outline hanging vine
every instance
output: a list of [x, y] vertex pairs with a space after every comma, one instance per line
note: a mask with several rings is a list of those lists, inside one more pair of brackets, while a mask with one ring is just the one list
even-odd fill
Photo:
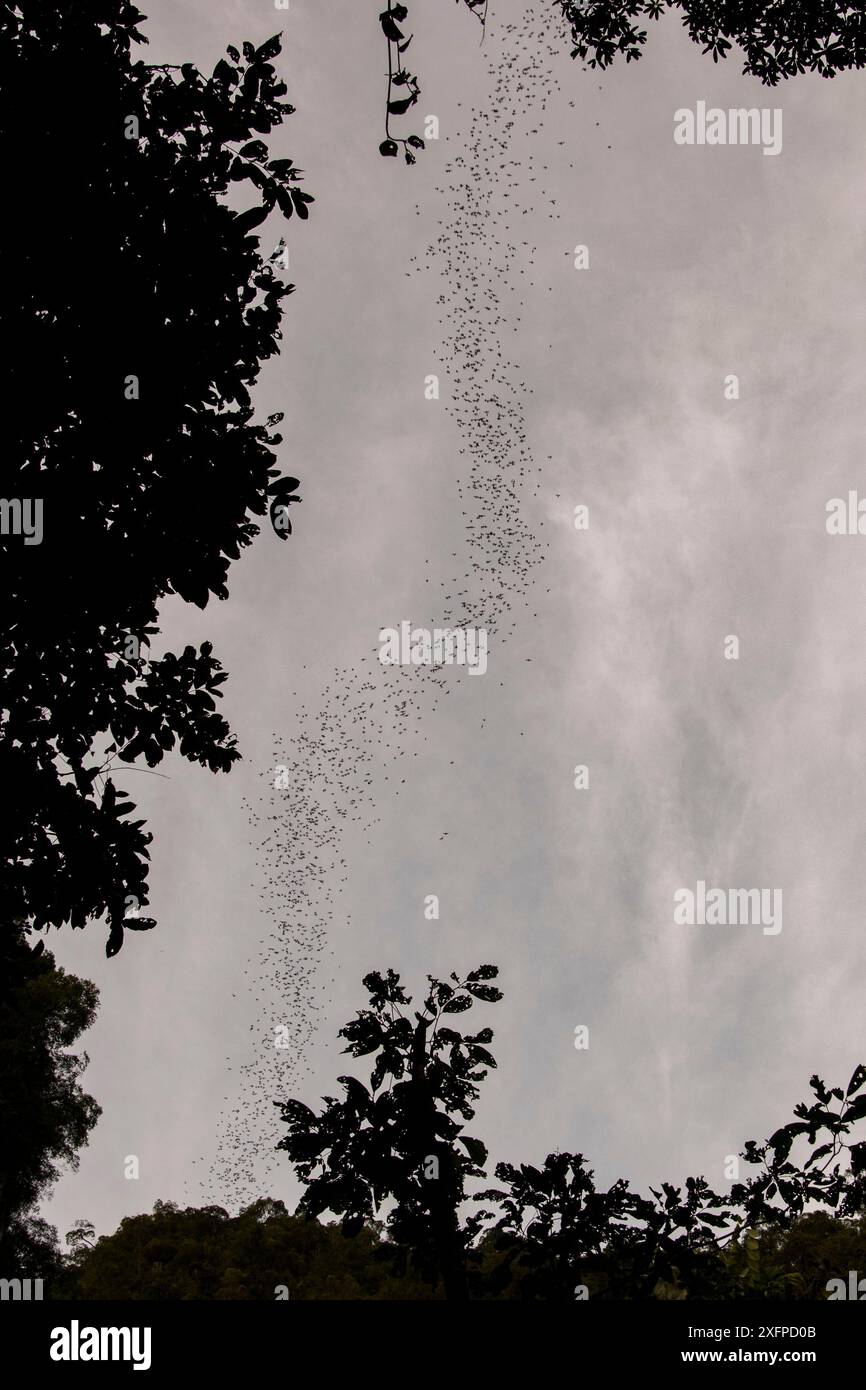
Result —
[[[417, 103], [420, 93], [418, 78], [407, 70], [403, 62], [403, 57], [412, 41], [412, 34], [407, 36], [400, 27], [408, 17], [407, 5], [388, 0], [388, 8], [378, 16], [387, 43], [388, 55], [388, 81], [385, 117], [385, 138], [378, 147], [383, 157], [396, 157], [402, 144], [405, 161], [409, 166], [416, 162], [416, 156], [412, 151], [426, 148], [424, 140], [416, 133], [402, 138], [391, 133], [391, 118], [405, 115]], [[489, 0], [462, 0], [469, 11], [474, 14], [484, 29]]]

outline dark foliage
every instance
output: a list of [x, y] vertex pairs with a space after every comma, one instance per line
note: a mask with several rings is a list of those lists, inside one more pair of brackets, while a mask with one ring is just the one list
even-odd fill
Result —
[[[273, 65], [281, 40], [231, 49], [207, 78], [191, 64], [169, 69], [133, 61], [142, 15], [126, 0], [25, 0], [0, 10], [0, 155], [14, 208], [0, 228], [0, 332], [9, 349], [0, 442], [3, 497], [40, 500], [43, 510], [43, 541], [27, 545], [21, 533], [0, 536], [0, 578], [5, 596], [0, 631], [0, 777], [16, 816], [3, 826], [2, 920], [25, 919], [38, 928], [109, 916], [109, 956], [121, 947], [125, 930], [153, 926], [136, 909], [147, 902], [148, 835], [110, 773], [115, 758], [157, 766], [172, 747], [213, 771], [227, 771], [240, 753], [215, 703], [226, 678], [208, 643], [150, 659], [159, 601], [172, 593], [203, 608], [212, 595], [225, 599], [228, 566], [259, 532], [254, 518], [270, 514], [277, 534], [284, 536], [297, 479], [276, 480], [277, 415], [254, 424], [250, 390], [264, 361], [277, 351], [282, 300], [294, 287], [281, 281], [254, 233], [272, 210], [306, 220], [310, 201], [291, 159], [268, 159], [267, 136], [292, 110]], [[233, 184], [255, 196], [250, 206], [233, 211], [224, 197]]]
[[831, 0], [773, 0], [769, 3], [755, 3], [748, 0], [556, 0], [569, 26], [574, 47], [571, 56], [587, 61], [590, 67], [608, 68], [618, 55], [625, 54], [626, 61], [639, 60], [648, 32], [639, 27], [642, 21], [657, 20], [667, 10], [680, 9], [691, 39], [718, 62], [736, 45], [744, 55], [743, 74], [757, 76], [766, 86], [811, 70], [829, 79], [841, 71], [862, 67], [866, 61], [866, 18], [862, 5]]
[[378, 1215], [384, 1203], [392, 1203], [385, 1226], [392, 1241], [410, 1255], [415, 1269], [432, 1282], [441, 1277], [447, 1298], [467, 1298], [466, 1251], [480, 1227], [480, 1217], [471, 1217], [461, 1229], [458, 1211], [466, 1196], [466, 1179], [483, 1177], [488, 1152], [482, 1141], [464, 1134], [462, 1121], [472, 1120], [479, 1083], [496, 1063], [488, 1048], [493, 1036], [489, 1027], [470, 1035], [444, 1024], [444, 1018], [468, 1011], [475, 1001], [497, 1002], [502, 993], [488, 982], [498, 975], [497, 967], [484, 965], [461, 979], [453, 973], [450, 984], [430, 977], [422, 1012], [413, 1011], [414, 1022], [403, 1012], [412, 1002], [394, 972], [368, 974], [364, 980], [371, 1004], [340, 1031], [354, 1057], [377, 1055], [368, 1087], [354, 1076], [338, 1077], [346, 1098], [325, 1097], [326, 1108], [320, 1116], [295, 1099], [280, 1106], [290, 1133], [280, 1142], [307, 1188], [298, 1210], [314, 1218], [327, 1210], [342, 1217], [344, 1233], [353, 1234]]
[[78, 1252], [61, 1284], [55, 1286], [54, 1295], [93, 1300], [272, 1300], [276, 1298], [328, 1300], [356, 1299], [429, 1298], [429, 1290], [422, 1284], [394, 1276], [390, 1250], [373, 1227], [367, 1227], [348, 1238], [337, 1228], [289, 1215], [283, 1202], [261, 1199], [234, 1217], [218, 1206], [180, 1209], [170, 1202], [157, 1202], [152, 1213], [125, 1218], [115, 1233]]
[[[363, 979], [372, 1005], [339, 1031], [353, 1057], [375, 1056], [369, 1087], [353, 1076], [339, 1077], [345, 1099], [325, 1097], [326, 1109], [319, 1115], [296, 1099], [280, 1105], [289, 1133], [281, 1142], [306, 1190], [298, 1210], [312, 1219], [328, 1212], [341, 1216], [344, 1233], [358, 1232], [388, 1206], [385, 1230], [395, 1250], [396, 1268], [420, 1274], [455, 1299], [508, 1297], [566, 1302], [585, 1295], [600, 1298], [722, 1299], [802, 1297], [803, 1275], [785, 1254], [817, 1206], [831, 1209], [839, 1248], [861, 1228], [866, 1208], [866, 1141], [850, 1142], [855, 1125], [866, 1118], [866, 1066], [857, 1066], [844, 1092], [812, 1077], [813, 1102], [798, 1104], [793, 1121], [777, 1130], [763, 1146], [748, 1140], [741, 1159], [759, 1172], [722, 1196], [701, 1177], [689, 1177], [681, 1187], [666, 1182], [646, 1196], [633, 1192], [624, 1178], [600, 1192], [582, 1154], [553, 1153], [541, 1165], [498, 1163], [495, 1172], [499, 1187], [468, 1192], [467, 1179], [484, 1179], [487, 1146], [463, 1133], [459, 1120], [472, 1120], [481, 1082], [495, 1062], [488, 1048], [493, 1036], [489, 1027], [469, 1036], [441, 1024], [445, 1015], [465, 1012], [475, 1000], [498, 1001], [497, 967], [488, 965], [448, 983], [431, 978], [423, 1012], [405, 1016], [411, 1001], [393, 970]], [[466, 1202], [496, 1204], [467, 1214]]]
[[0, 1194], [0, 1277], [50, 1276], [58, 1261], [55, 1231], [33, 1214], [37, 1202], [48, 1193], [63, 1166], [77, 1168], [78, 1156], [101, 1112], [95, 1100], [84, 1092], [78, 1080], [87, 1064], [87, 1054], [73, 1055], [68, 1050], [93, 1021], [99, 997], [95, 985], [59, 969], [42, 941], [32, 950], [24, 931], [8, 927], [0, 936]]
[[[442, 1289], [412, 1276], [399, 1249], [387, 1241], [378, 1227], [367, 1225], [355, 1236], [345, 1236], [339, 1226], [288, 1214], [283, 1202], [261, 1199], [233, 1218], [222, 1207], [180, 1208], [169, 1202], [157, 1202], [152, 1213], [125, 1218], [115, 1232], [94, 1242], [81, 1242], [65, 1262], [49, 1240], [37, 1264], [31, 1261], [21, 1275], [47, 1276], [47, 1299], [116, 1300], [215, 1300], [270, 1301], [283, 1296], [295, 1300], [429, 1300], [443, 1297]], [[866, 1269], [866, 1220], [852, 1221], [818, 1213], [798, 1219], [787, 1232], [749, 1233], [714, 1258], [707, 1254], [687, 1283], [678, 1268], [647, 1290], [639, 1248], [635, 1246], [633, 1263], [609, 1243], [591, 1262], [584, 1258], [581, 1275], [592, 1300], [681, 1299], [724, 1301], [826, 1300], [828, 1282]], [[557, 1257], [553, 1242], [545, 1266], [539, 1264], [539, 1240], [515, 1239], [509, 1260], [489, 1237], [480, 1241], [472, 1264], [472, 1295], [475, 1300], [570, 1301], [576, 1296], [570, 1273], [558, 1284], [554, 1272]]]

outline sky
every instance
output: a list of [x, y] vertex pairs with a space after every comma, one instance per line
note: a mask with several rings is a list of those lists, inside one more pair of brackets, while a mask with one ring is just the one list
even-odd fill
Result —
[[[556, 1148], [584, 1153], [602, 1186], [625, 1176], [639, 1189], [699, 1173], [725, 1192], [727, 1158], [786, 1122], [814, 1073], [843, 1086], [866, 1052], [862, 1026], [866, 722], [863, 718], [866, 539], [827, 533], [827, 501], [864, 494], [863, 75], [803, 76], [771, 90], [700, 53], [673, 16], [652, 27], [642, 60], [598, 74], [573, 61], [549, 0], [490, 0], [486, 37], [464, 7], [412, 0], [409, 20], [423, 116], [400, 119], [406, 134], [434, 114], [440, 127], [412, 168], [380, 156], [386, 54], [373, 2], [293, 0], [287, 13], [262, 0], [150, 0], [146, 60], [214, 66], [227, 44], [284, 34], [280, 64], [296, 112], [273, 137], [274, 154], [293, 157], [316, 201], [307, 224], [265, 224], [263, 246], [285, 234], [296, 292], [286, 303], [281, 356], [266, 364], [255, 398], [261, 414], [286, 411], [279, 464], [302, 483], [287, 543], [264, 531], [229, 572], [230, 599], [200, 611], [171, 598], [162, 607], [162, 650], [210, 640], [229, 674], [223, 705], [244, 758], [224, 777], [170, 756], [155, 776], [122, 774], [153, 832], [150, 912], [160, 924], [107, 962], [102, 928], [53, 934], [55, 958], [101, 988], [84, 1083], [104, 1109], [76, 1173], [63, 1177], [44, 1213], [63, 1233], [81, 1216], [103, 1233], [160, 1199], [237, 1208], [261, 1195], [298, 1200], [274, 1101], [336, 1094], [336, 1076], [365, 1069], [342, 1054], [336, 1030], [366, 1004], [362, 975], [393, 967], [419, 995], [428, 976], [498, 964], [504, 1001], [474, 1008], [472, 1021], [495, 1028], [495, 1057], [472, 1127], [496, 1161], [537, 1162]], [[488, 634], [487, 671], [381, 663], [379, 632], [407, 621], [427, 628], [467, 625]], [[779, 109], [782, 146], [676, 144], [677, 110]], [[768, 888], [782, 894], [781, 931], [755, 922], [676, 922], [675, 893]]]

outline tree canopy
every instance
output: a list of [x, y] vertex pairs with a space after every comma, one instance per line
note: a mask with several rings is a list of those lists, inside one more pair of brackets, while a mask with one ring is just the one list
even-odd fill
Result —
[[657, 21], [666, 11], [680, 10], [691, 40], [712, 56], [714, 63], [729, 56], [735, 45], [744, 55], [743, 74], [758, 77], [766, 86], [811, 70], [828, 79], [847, 69], [860, 68], [866, 63], [866, 20], [862, 5], [838, 0], [763, 0], [629, 0], [556, 0], [569, 26], [574, 47], [571, 56], [600, 69], [608, 68], [618, 56], [624, 55], [627, 62], [640, 59], [648, 31], [640, 26], [643, 21]]
[[[222, 1207], [180, 1208], [172, 1202], [157, 1202], [152, 1212], [124, 1218], [116, 1231], [91, 1243], [81, 1242], [45, 1287], [49, 1299], [128, 1300], [410, 1300], [442, 1299], [443, 1289], [412, 1274], [397, 1247], [376, 1227], [367, 1225], [354, 1236], [346, 1236], [338, 1225], [288, 1213], [282, 1201], [262, 1198], [233, 1217]], [[786, 1232], [750, 1232], [724, 1255], [705, 1267], [703, 1282], [684, 1282], [679, 1269], [647, 1290], [639, 1260], [623, 1261], [621, 1251], [608, 1248], [582, 1269], [590, 1299], [754, 1301], [826, 1300], [831, 1281], [866, 1267], [866, 1219], [847, 1220], [822, 1212], [799, 1218]], [[566, 1281], [557, 1293], [553, 1244], [544, 1268], [528, 1239], [517, 1240], [508, 1261], [488, 1237], [479, 1243], [472, 1273], [473, 1300], [574, 1301], [575, 1288]]]
[[635, 1192], [623, 1177], [601, 1190], [583, 1154], [555, 1151], [538, 1164], [497, 1162], [494, 1186], [486, 1186], [487, 1146], [465, 1131], [494, 1060], [490, 1027], [471, 1033], [453, 1027], [454, 1016], [501, 998], [491, 964], [444, 981], [430, 976], [420, 1011], [393, 970], [364, 977], [370, 1003], [339, 1031], [352, 1058], [370, 1058], [370, 1081], [341, 1075], [342, 1099], [326, 1096], [321, 1114], [295, 1099], [279, 1103], [288, 1134], [280, 1141], [305, 1189], [293, 1216], [281, 1201], [263, 1198], [232, 1217], [222, 1206], [180, 1209], [172, 1202], [158, 1202], [152, 1213], [124, 1218], [115, 1233], [96, 1239], [92, 1225], [80, 1219], [67, 1236], [70, 1255], [61, 1257], [53, 1229], [35, 1216], [34, 1205], [56, 1178], [60, 1162], [73, 1164], [100, 1110], [78, 1083], [86, 1059], [66, 1051], [94, 1016], [96, 989], [56, 968], [42, 941], [31, 951], [22, 930], [12, 950], [7, 937], [0, 1008], [0, 1124], [16, 1137], [5, 1153], [0, 1178], [4, 1232], [0, 1246], [7, 1273], [48, 1277], [50, 1298], [117, 1299], [513, 1299], [550, 1302], [593, 1300], [760, 1300], [833, 1298], [866, 1259], [866, 1143], [854, 1134], [866, 1118], [866, 1065], [856, 1067], [845, 1089], [811, 1077], [812, 1096], [764, 1143], [746, 1142], [740, 1159], [750, 1177], [737, 1176], [726, 1194], [716, 1193], [702, 1176]]
[[798, 1287], [799, 1271], [785, 1271], [775, 1258], [789, 1234], [820, 1208], [831, 1212], [845, 1230], [862, 1225], [866, 1211], [866, 1141], [853, 1139], [853, 1132], [866, 1118], [866, 1066], [857, 1065], [846, 1087], [828, 1088], [817, 1075], [811, 1078], [812, 1100], [796, 1105], [792, 1121], [776, 1129], [765, 1143], [748, 1140], [740, 1157], [749, 1173], [721, 1195], [700, 1175], [638, 1193], [622, 1178], [600, 1192], [583, 1155], [556, 1151], [540, 1165], [497, 1163], [495, 1187], [469, 1189], [466, 1182], [486, 1178], [487, 1148], [481, 1140], [464, 1134], [462, 1120], [472, 1120], [480, 1086], [494, 1062], [491, 1028], [467, 1035], [447, 1025], [447, 1015], [466, 1012], [476, 1000], [498, 1003], [497, 966], [487, 965], [446, 982], [430, 977], [422, 1011], [406, 1016], [412, 1001], [394, 971], [370, 973], [363, 981], [371, 1003], [339, 1031], [353, 1057], [375, 1057], [368, 1086], [355, 1076], [338, 1077], [345, 1098], [326, 1097], [321, 1115], [296, 1099], [280, 1103], [288, 1134], [280, 1142], [306, 1189], [297, 1211], [315, 1219], [326, 1212], [341, 1217], [344, 1234], [355, 1234], [387, 1208], [384, 1229], [390, 1242], [404, 1254], [404, 1267], [456, 1300], [518, 1288], [520, 1297], [571, 1302], [578, 1288], [602, 1297], [775, 1297]]
[[[148, 902], [148, 835], [113, 773], [115, 759], [156, 767], [171, 748], [215, 772], [229, 769], [240, 753], [216, 703], [225, 677], [209, 643], [151, 657], [160, 601], [172, 593], [204, 609], [211, 597], [227, 598], [227, 569], [260, 530], [254, 518], [268, 515], [281, 539], [289, 533], [288, 508], [299, 484], [276, 467], [279, 413], [257, 424], [250, 394], [263, 362], [279, 349], [281, 301], [292, 291], [254, 233], [272, 211], [306, 221], [310, 201], [291, 158], [269, 158], [268, 136], [293, 111], [274, 66], [281, 39], [230, 49], [208, 78], [189, 62], [178, 68], [148, 66], [133, 54], [146, 40], [136, 25], [143, 18], [128, 0], [23, 1], [0, 11], [0, 153], [20, 214], [2, 220], [0, 254], [9, 272], [0, 291], [0, 332], [11, 345], [0, 434], [4, 503], [0, 564], [4, 601], [0, 630], [0, 775], [17, 815], [3, 827], [1, 897], [6, 921], [24, 918], [38, 929], [108, 915], [110, 955], [121, 948], [125, 930], [153, 926], [137, 909]], [[41, 522], [28, 536], [13, 524], [23, 514]], [[248, 194], [241, 209], [225, 197], [232, 189]]]
[[378, 1216], [384, 1202], [392, 1202], [385, 1226], [394, 1243], [409, 1252], [421, 1274], [434, 1282], [441, 1276], [448, 1298], [466, 1298], [466, 1247], [476, 1227], [460, 1228], [458, 1211], [466, 1196], [466, 1179], [482, 1176], [488, 1150], [480, 1140], [465, 1134], [463, 1122], [472, 1120], [480, 1083], [496, 1063], [488, 1048], [494, 1034], [489, 1028], [466, 1035], [442, 1021], [469, 1010], [475, 1001], [497, 1002], [502, 993], [488, 982], [497, 976], [498, 968], [484, 964], [461, 979], [454, 973], [448, 982], [429, 977], [422, 1012], [413, 1011], [414, 1023], [405, 1012], [412, 1003], [395, 972], [368, 974], [364, 980], [371, 1005], [339, 1031], [354, 1058], [376, 1054], [368, 1087], [353, 1075], [337, 1078], [347, 1094], [342, 1101], [328, 1096], [321, 1117], [295, 1099], [280, 1106], [290, 1133], [278, 1145], [287, 1152], [307, 1189], [298, 1209], [312, 1218], [327, 1210], [342, 1216], [344, 1233], [353, 1234]]
[[0, 935], [0, 1228], [0, 1275], [43, 1275], [53, 1259], [54, 1231], [34, 1215], [37, 1203], [48, 1194], [63, 1167], [77, 1168], [79, 1149], [85, 1145], [101, 1111], [95, 1100], [83, 1090], [79, 1080], [88, 1060], [85, 1052], [77, 1056], [69, 1051], [94, 1018], [98, 1001], [96, 986], [59, 968], [42, 941], [32, 950], [23, 929], [6, 928]]
[[378, 1232], [370, 1226], [348, 1238], [337, 1228], [290, 1215], [282, 1201], [261, 1199], [234, 1216], [219, 1206], [182, 1209], [170, 1202], [158, 1202], [152, 1212], [123, 1219], [116, 1233], [98, 1240], [90, 1249], [81, 1249], [68, 1267], [64, 1290], [67, 1296], [86, 1299], [257, 1300], [427, 1298], [430, 1291], [423, 1283], [396, 1276]]

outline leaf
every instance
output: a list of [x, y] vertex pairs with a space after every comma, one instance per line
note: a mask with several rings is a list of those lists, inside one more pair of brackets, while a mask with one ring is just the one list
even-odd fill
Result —
[[148, 741], [148, 734], [140, 732], [125, 748], [121, 749], [118, 755], [123, 761], [130, 762], [134, 761], [146, 748]]
[[281, 51], [281, 31], [266, 41], [261, 47], [255, 50], [255, 59], [259, 62], [266, 61], [278, 55]]
[[493, 1041], [494, 1034], [492, 1028], [486, 1027], [474, 1035], [465, 1037], [466, 1044], [487, 1044]]
[[706, 1212], [701, 1212], [699, 1218], [701, 1222], [716, 1228], [720, 1228], [729, 1224], [729, 1218], [714, 1213]]
[[846, 1112], [845, 1117], [846, 1124], [855, 1122], [866, 1117], [866, 1093], [857, 1096], [851, 1104]]
[[487, 1160], [488, 1156], [488, 1151], [486, 1145], [479, 1139], [463, 1135], [458, 1135], [458, 1142], [464, 1145], [468, 1155], [473, 1164], [478, 1167], [483, 1167]]
[[832, 1153], [835, 1147], [833, 1143], [829, 1143], [821, 1146], [812, 1153], [804, 1165], [804, 1171], [822, 1158]]
[[243, 158], [262, 160], [267, 158], [268, 152], [267, 147], [263, 141], [254, 140], [246, 144], [240, 149], [239, 153]]
[[412, 135], [407, 138], [407, 143], [415, 148], [422, 149], [426, 148], [424, 140], [420, 137], [416, 135]]
[[782, 1128], [773, 1135], [768, 1142], [770, 1146], [774, 1151], [775, 1163], [783, 1162], [786, 1159], [790, 1151], [793, 1141], [793, 1137], [786, 1128]]
[[483, 1047], [474, 1045], [471, 1049], [473, 1064], [481, 1063], [493, 1069], [497, 1069], [497, 1062], [490, 1052]]
[[849, 1082], [846, 1092], [846, 1097], [849, 1097], [857, 1092], [866, 1081], [866, 1065], [860, 1063], [855, 1069]]
[[152, 930], [157, 924], [155, 919], [144, 917], [133, 918], [129, 917], [124, 919], [124, 927], [126, 930], [139, 931], [145, 931]]
[[347, 1075], [337, 1077], [338, 1082], [344, 1086], [347, 1092], [346, 1104], [353, 1109], [360, 1113], [365, 1114], [369, 1111], [371, 1098], [366, 1088], [357, 1078]]
[[234, 46], [230, 45], [225, 50], [235, 63], [239, 62], [240, 58], [240, 53]]
[[313, 197], [299, 189], [293, 185], [290, 190], [290, 195], [299, 218], [306, 221], [309, 217], [309, 213], [306, 205], [314, 201]]
[[374, 1015], [368, 1014], [348, 1024], [343, 1031], [345, 1036], [350, 1039], [350, 1048], [346, 1049], [356, 1056], [366, 1055], [376, 1050], [381, 1046], [384, 1035], [381, 1023]]
[[[267, 494], [282, 500], [288, 500], [290, 494], [295, 493], [301, 482], [296, 478], [287, 476], [279, 478], [267, 487]], [[276, 418], [282, 418], [282, 413], [279, 413], [278, 417], [274, 417], [276, 422]]]
[[477, 999], [486, 1002], [499, 1002], [503, 997], [502, 991], [496, 987], [487, 985], [468, 984], [466, 989]]
[[449, 1014], [463, 1012], [472, 1007], [472, 999], [465, 994], [461, 995], [457, 995], [446, 1003], [442, 1009], [442, 1014]]
[[234, 226], [245, 233], [265, 221], [271, 210], [264, 204], [250, 209], [235, 216]]
[[390, 42], [400, 43], [403, 38], [402, 32], [397, 26], [392, 15], [385, 11], [378, 16], [384, 33]]
[[784, 1182], [780, 1177], [778, 1184], [779, 1193], [787, 1205], [796, 1204], [798, 1194], [796, 1186], [793, 1184]]
[[390, 100], [387, 105], [388, 112], [392, 115], [403, 115], [417, 100], [417, 96], [414, 95], [408, 98], [394, 100]]
[[124, 938], [124, 931], [123, 926], [119, 921], [115, 920], [111, 925], [108, 939], [106, 943], [105, 952], [107, 957], [111, 958], [117, 954], [122, 947]]
[[283, 1115], [292, 1125], [309, 1124], [316, 1121], [316, 1117], [312, 1109], [296, 1098], [285, 1102], [273, 1102], [283, 1111]]

